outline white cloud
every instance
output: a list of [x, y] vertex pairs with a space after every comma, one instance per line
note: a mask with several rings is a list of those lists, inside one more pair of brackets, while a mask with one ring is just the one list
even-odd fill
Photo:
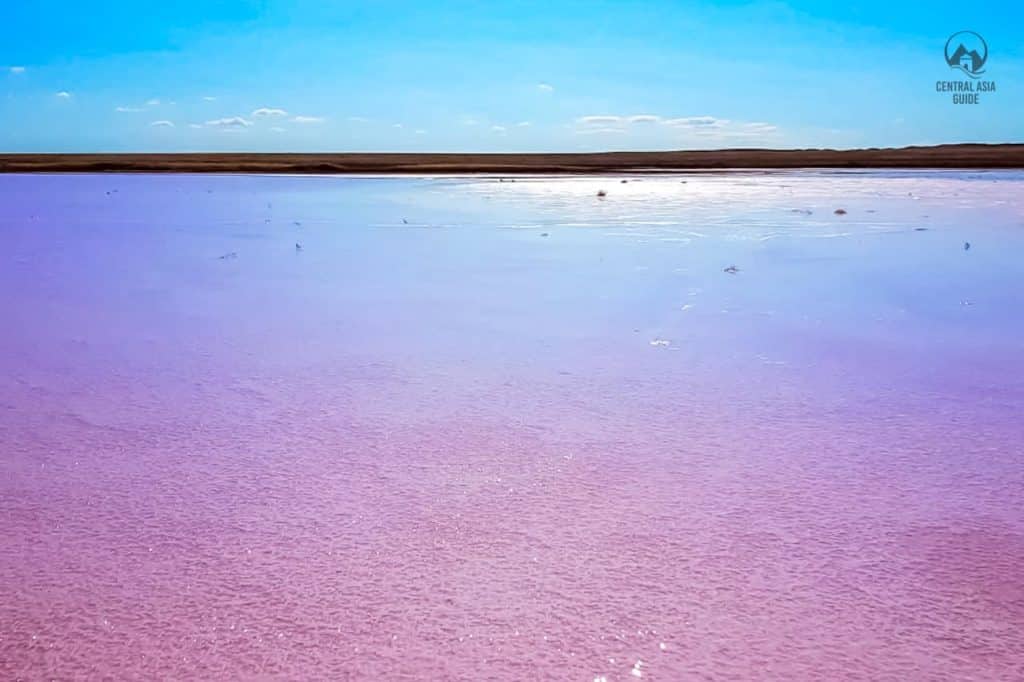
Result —
[[521, 128], [528, 127], [532, 125], [530, 121], [522, 121], [515, 124], [516, 127]]
[[592, 115], [582, 117], [576, 120], [579, 124], [590, 126], [590, 125], [596, 125], [601, 126], [606, 125], [615, 125], [620, 124], [623, 120], [623, 118], [619, 116], [605, 115]]
[[217, 98], [213, 96], [204, 96], [202, 99], [209, 102], [216, 101]]
[[62, 99], [70, 99], [72, 96], [72, 94], [66, 91], [58, 91], [55, 96]]
[[[128, 106], [119, 106], [115, 108], [115, 111], [122, 113], [135, 113], [144, 111], [148, 107], [155, 107], [160, 105], [161, 101], [157, 99], [150, 99], [144, 103], [144, 107]], [[174, 104], [174, 102], [170, 102], [170, 104]]]
[[674, 135], [690, 136], [703, 140], [746, 140], [770, 137], [778, 132], [777, 126], [762, 122], [738, 122], [711, 116], [695, 116], [668, 118], [653, 114], [637, 114], [628, 116], [606, 115], [583, 116], [575, 120], [575, 133], [580, 134], [624, 134], [634, 132], [650, 135], [654, 131], [659, 129], [669, 131]]
[[420, 135], [425, 135], [427, 131], [423, 129], [416, 129], [415, 132], [415, 134]]
[[663, 121], [664, 124], [672, 127], [691, 128], [720, 128], [730, 123], [728, 119], [719, 119], [709, 116], [697, 116], [693, 117], [688, 117], [667, 119]]
[[281, 133], [286, 132], [286, 129], [278, 126], [273, 126], [268, 129], [272, 132]]
[[273, 108], [258, 108], [252, 112], [252, 117], [286, 117], [289, 113], [283, 109]]
[[475, 126], [479, 124], [479, 121], [474, 118], [470, 117], [462, 118], [462, 124], [468, 126]]
[[368, 118], [357, 116], [351, 116], [347, 118], [350, 122], [357, 123], [363, 123], [370, 122]]
[[326, 120], [322, 117], [310, 116], [297, 115], [290, 120], [295, 123], [306, 124], [316, 124], [324, 122]]
[[239, 116], [230, 117], [206, 121], [205, 126], [228, 130], [242, 130], [253, 125], [253, 123]]
[[396, 129], [401, 129], [404, 127], [403, 124], [399, 123], [395, 123], [392, 127]]
[[761, 137], [772, 134], [777, 130], [776, 126], [763, 123], [754, 123], [738, 122], [704, 116], [672, 120], [671, 126], [678, 130], [707, 139], [737, 139]]
[[193, 129], [202, 129], [203, 127], [202, 125], [194, 123], [190, 124], [189, 123], [189, 127]]
[[157, 127], [172, 128], [174, 127], [174, 123], [168, 120], [158, 120], [150, 123], [150, 127]]
[[23, 66], [10, 66], [8, 71], [12, 74], [24, 74], [27, 69]]
[[491, 128], [492, 131], [499, 134], [504, 134], [508, 131], [507, 130], [504, 126], [498, 125], [493, 125]]
[[596, 127], [592, 128], [588, 128], [577, 131], [577, 134], [588, 135], [611, 134], [624, 134], [628, 131], [622, 128], [600, 127]]
[[536, 88], [542, 92], [547, 92], [549, 93], [554, 91], [554, 87], [549, 84], [545, 83], [539, 83]]

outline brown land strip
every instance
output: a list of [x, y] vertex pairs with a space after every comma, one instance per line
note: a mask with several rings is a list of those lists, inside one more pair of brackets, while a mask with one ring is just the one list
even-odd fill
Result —
[[730, 149], [708, 151], [484, 154], [438, 153], [217, 153], [135, 154], [0, 154], [0, 172], [162, 172], [229, 173], [350, 174], [438, 173], [546, 174], [551, 173], [664, 172], [684, 170], [831, 168], [869, 169], [892, 168], [988, 169], [1024, 168], [1024, 144], [958, 144], [925, 147], [843, 150], [812, 149], [798, 150]]

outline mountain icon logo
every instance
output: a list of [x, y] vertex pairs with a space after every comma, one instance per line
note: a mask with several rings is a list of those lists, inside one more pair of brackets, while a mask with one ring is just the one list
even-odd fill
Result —
[[961, 31], [950, 36], [945, 46], [945, 59], [950, 68], [960, 69], [971, 78], [978, 78], [984, 71], [984, 66], [988, 58], [988, 49], [987, 44], [980, 34], [972, 31]]

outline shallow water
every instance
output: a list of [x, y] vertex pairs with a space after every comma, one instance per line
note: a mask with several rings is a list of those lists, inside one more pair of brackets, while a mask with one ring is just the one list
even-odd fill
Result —
[[0, 678], [569, 679], [1021, 679], [1024, 667], [1024, 173], [912, 173], [699, 174], [622, 178], [353, 178], [210, 176], [0, 176]]

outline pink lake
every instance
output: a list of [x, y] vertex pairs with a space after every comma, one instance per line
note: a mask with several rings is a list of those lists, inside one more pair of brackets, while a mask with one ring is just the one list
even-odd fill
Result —
[[1020, 680], [1024, 666], [1024, 173], [799, 173], [557, 178], [365, 178], [154, 175], [0, 176], [0, 676], [9, 679], [852, 680]]

